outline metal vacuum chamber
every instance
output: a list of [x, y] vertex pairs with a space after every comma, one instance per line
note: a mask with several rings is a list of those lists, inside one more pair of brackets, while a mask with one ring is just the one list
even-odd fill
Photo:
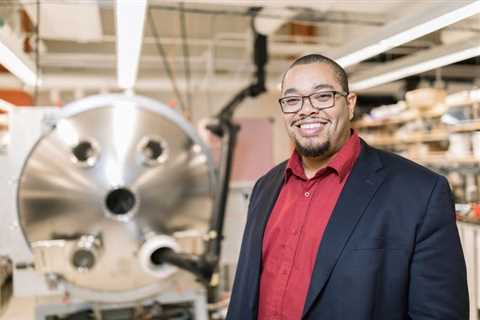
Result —
[[158, 258], [166, 250], [197, 255], [203, 250], [201, 241], [208, 232], [211, 219], [216, 177], [210, 152], [192, 127], [177, 112], [158, 102], [142, 97], [119, 95], [101, 95], [80, 100], [63, 108], [47, 121], [46, 128], [25, 159], [17, 182], [16, 201], [19, 226], [32, 253], [33, 268], [44, 275], [48, 283], [62, 284], [71, 295], [90, 301], [121, 302], [145, 299], [166, 290], [172, 290], [187, 277], [193, 283], [191, 276]]

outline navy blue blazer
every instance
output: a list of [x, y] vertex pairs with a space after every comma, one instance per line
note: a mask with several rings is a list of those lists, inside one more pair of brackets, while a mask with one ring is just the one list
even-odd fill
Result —
[[[435, 319], [454, 320], [467, 320], [469, 316], [469, 306], [465, 264], [455, 220], [454, 205], [448, 183], [444, 177], [399, 156], [372, 148], [362, 141], [362, 150], [343, 189], [326, 229], [320, 245], [305, 304], [302, 319], [341, 320], [431, 320]], [[252, 192], [236, 275], [227, 317], [228, 320], [248, 320], [257, 318], [259, 288], [259, 279], [262, 268], [262, 243], [265, 226], [282, 185], [286, 162], [274, 168], [258, 180]]]

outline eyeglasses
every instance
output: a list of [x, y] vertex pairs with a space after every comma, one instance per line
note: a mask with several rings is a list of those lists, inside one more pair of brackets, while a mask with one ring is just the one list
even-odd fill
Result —
[[304, 99], [308, 98], [310, 105], [314, 108], [318, 110], [322, 110], [330, 108], [335, 105], [335, 95], [337, 94], [346, 97], [348, 93], [336, 91], [323, 91], [319, 92], [316, 92], [306, 96], [289, 96], [283, 97], [278, 100], [281, 107], [283, 113], [295, 113], [301, 110], [304, 104]]

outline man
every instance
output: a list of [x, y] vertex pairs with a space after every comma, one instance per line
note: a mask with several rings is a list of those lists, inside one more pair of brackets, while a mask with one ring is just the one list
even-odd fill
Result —
[[319, 319], [323, 320], [468, 319], [468, 298], [465, 264], [455, 222], [454, 207], [448, 183], [444, 177], [396, 155], [372, 148], [362, 141], [351, 127], [357, 96], [349, 91], [346, 72], [331, 59], [320, 55], [307, 55], [295, 61], [287, 71], [282, 82], [280, 105], [288, 133], [296, 148], [289, 160], [277, 166], [257, 181], [252, 193], [239, 261], [227, 319], [234, 320]]

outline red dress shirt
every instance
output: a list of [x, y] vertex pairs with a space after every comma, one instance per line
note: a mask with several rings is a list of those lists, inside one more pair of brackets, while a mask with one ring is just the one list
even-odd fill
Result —
[[295, 151], [288, 162], [285, 176], [285, 180], [266, 227], [263, 240], [262, 269], [260, 280], [260, 286], [258, 320], [292, 320], [301, 319], [313, 269], [316, 261], [317, 253], [324, 231], [344, 185], [360, 152], [361, 146], [357, 132], [353, 133], [347, 141], [328, 163], [326, 167], [320, 170], [310, 179], [306, 178], [300, 156]]

